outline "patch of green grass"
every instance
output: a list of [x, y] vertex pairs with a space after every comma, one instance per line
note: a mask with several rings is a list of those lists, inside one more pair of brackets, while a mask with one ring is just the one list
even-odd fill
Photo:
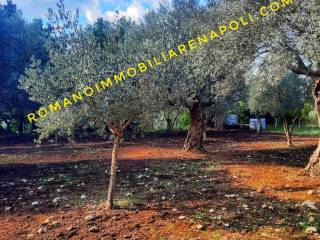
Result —
[[[75, 180], [72, 174], [70, 173], [65, 173], [64, 176], [64, 180], [63, 180], [65, 184], [71, 184], [75, 183]], [[78, 181], [79, 183], [79, 180]]]
[[207, 164], [207, 166], [203, 169], [206, 171], [211, 172], [218, 169], [221, 165], [220, 162], [216, 161], [215, 162], [211, 162]]
[[[293, 131], [293, 135], [300, 136], [316, 136], [320, 135], [320, 128], [316, 126], [306, 125], [299, 128], [298, 125], [297, 127], [296, 125]], [[276, 128], [275, 129], [273, 125], [268, 125], [265, 131], [271, 133], [284, 134], [284, 130], [282, 126], [281, 125]]]
[[186, 165], [188, 171], [191, 172], [195, 172], [199, 170], [200, 170], [201, 164], [201, 162], [197, 161], [193, 161], [189, 163], [188, 162], [187, 167]]
[[142, 200], [140, 198], [133, 196], [129, 196], [131, 197], [127, 197], [115, 200], [115, 205], [120, 208], [130, 208], [138, 206], [142, 204]]
[[208, 217], [204, 214], [200, 212], [198, 212], [194, 217], [195, 220], [202, 221], [207, 221], [208, 219]]
[[[305, 230], [309, 227], [313, 227], [317, 228], [318, 232], [320, 229], [320, 218], [315, 216], [310, 216], [310, 218], [309, 219], [305, 219], [305, 221], [302, 221], [298, 223], [298, 227], [299, 227], [304, 230]], [[312, 222], [311, 219], [311, 218], [313, 218]]]

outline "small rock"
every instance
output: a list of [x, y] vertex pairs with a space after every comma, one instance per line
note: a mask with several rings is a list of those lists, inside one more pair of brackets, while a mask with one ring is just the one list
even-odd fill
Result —
[[67, 232], [68, 230], [69, 232], [76, 229], [74, 226], [70, 226], [67, 228]]
[[95, 219], [96, 218], [92, 215], [89, 215], [85, 217], [85, 220], [88, 221], [94, 221]]
[[177, 218], [180, 220], [182, 220], [186, 218], [186, 216], [182, 216], [182, 215]]
[[5, 211], [10, 211], [12, 208], [13, 207], [5, 207]]
[[273, 210], [274, 210], [273, 206], [268, 206], [268, 209]]
[[205, 225], [199, 224], [196, 226], [197, 230], [205, 230]]
[[314, 190], [310, 190], [306, 193], [309, 195], [312, 195], [316, 192]]
[[128, 193], [127, 192], [125, 196], [127, 197], [129, 197], [133, 196], [133, 194], [129, 192]]
[[309, 223], [313, 223], [315, 221], [315, 217], [311, 216], [309, 218]]
[[308, 227], [306, 230], [307, 233], [317, 233], [318, 231], [316, 227]]
[[58, 197], [53, 199], [53, 203], [56, 203], [61, 199]]
[[42, 234], [46, 232], [46, 229], [44, 228], [39, 228], [37, 231], [38, 234]]
[[91, 232], [96, 233], [100, 232], [100, 229], [99, 228], [94, 226], [95, 227], [92, 227], [88, 230]]
[[172, 209], [173, 212], [177, 212], [179, 210], [175, 208]]
[[84, 195], [81, 195], [81, 199], [86, 199], [86, 195], [82, 194]]
[[262, 209], [264, 209], [268, 207], [266, 204], [263, 204], [262, 207]]
[[32, 201], [32, 206], [38, 206], [39, 204], [39, 202], [37, 201], [33, 202]]
[[229, 223], [225, 223], [223, 224], [225, 227], [229, 227], [231, 225]]
[[61, 226], [61, 223], [57, 221], [55, 221], [52, 223], [52, 227], [53, 225], [56, 229], [57, 228]]
[[232, 194], [228, 194], [230, 195], [225, 195], [226, 198], [233, 198], [237, 196], [238, 195]]
[[33, 234], [28, 234], [26, 238], [28, 239], [32, 239], [36, 236]]
[[212, 213], [214, 212], [214, 209], [210, 209], [209, 212]]
[[26, 179], [22, 179], [22, 182], [26, 183], [28, 181]]
[[48, 225], [50, 223], [51, 219], [52, 218], [48, 218], [40, 225], [44, 226]]
[[164, 196], [160, 199], [165, 200], [166, 200], [166, 197]]
[[315, 204], [317, 203], [310, 201], [306, 201], [304, 202], [300, 205], [305, 206], [313, 210], [318, 210], [318, 208]]

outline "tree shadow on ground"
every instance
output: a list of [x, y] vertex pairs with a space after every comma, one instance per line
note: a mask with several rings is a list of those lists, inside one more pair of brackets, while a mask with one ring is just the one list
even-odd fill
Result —
[[[295, 227], [299, 221], [307, 217], [309, 213], [301, 206], [293, 201], [284, 201], [244, 188], [235, 185], [233, 176], [225, 169], [221, 169], [216, 162], [201, 160], [146, 160], [135, 161], [119, 161], [117, 188], [117, 198], [118, 206], [126, 209], [139, 210], [154, 210], [164, 213], [162, 218], [176, 218], [180, 215], [184, 215], [215, 228], [223, 228], [233, 231], [254, 231], [261, 226], [284, 227]], [[67, 163], [34, 164], [3, 166], [0, 170], [0, 205], [1, 211], [8, 207], [12, 208], [5, 212], [1, 212], [2, 217], [13, 214], [29, 214], [48, 213], [67, 209], [78, 208], [86, 204], [99, 204], [106, 198], [108, 179], [104, 169], [109, 169], [110, 160], [100, 160], [98, 161], [86, 161]], [[178, 211], [171, 211], [174, 207]]]
[[300, 147], [284, 149], [257, 150], [250, 151], [246, 150], [239, 151], [235, 150], [226, 155], [228, 160], [226, 162], [230, 163], [235, 162], [238, 164], [244, 163], [243, 164], [275, 164], [283, 166], [304, 168], [308, 163], [309, 159], [315, 148], [308, 146], [309, 147], [300, 148]]

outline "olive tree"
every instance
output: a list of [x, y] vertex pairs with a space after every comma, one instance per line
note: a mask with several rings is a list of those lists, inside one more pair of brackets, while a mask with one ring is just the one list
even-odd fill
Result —
[[292, 147], [292, 132], [298, 119], [301, 115], [301, 111], [305, 103], [309, 96], [309, 89], [310, 85], [308, 83], [309, 80], [304, 77], [300, 77], [294, 73], [274, 72], [266, 74], [262, 69], [258, 74], [253, 74], [248, 82], [249, 86], [248, 103], [250, 110], [254, 112], [269, 113], [277, 117], [281, 117], [283, 121], [283, 126], [287, 141], [288, 146]]
[[[156, 69], [151, 82], [156, 95], [166, 104], [171, 107], [182, 107], [189, 110], [191, 118], [191, 125], [184, 146], [184, 150], [203, 150], [203, 138], [205, 127], [205, 108], [217, 104], [227, 96], [235, 93], [244, 80], [242, 76], [248, 69], [255, 50], [255, 40], [248, 41], [253, 35], [251, 28], [244, 26], [240, 27], [241, 17], [247, 13], [248, 7], [245, 7], [245, 3], [234, 5], [232, 1], [222, 1], [211, 7], [204, 7], [199, 5], [198, 1], [177, 0], [171, 5], [162, 5], [158, 11], [150, 12], [145, 18], [144, 27], [145, 45], [151, 49], [160, 49], [166, 52], [173, 48], [179, 49], [179, 44], [190, 45], [190, 40], [192, 47], [187, 53], [171, 62], [163, 64]], [[221, 25], [237, 19], [240, 25], [232, 30], [218, 32]], [[248, 15], [246, 20], [242, 19], [242, 22], [250, 21]], [[151, 50], [152, 55], [158, 53]]]
[[[260, 36], [259, 46], [260, 48], [258, 52], [260, 55], [267, 54], [269, 59], [273, 58], [273, 64], [269, 66], [272, 69], [267, 72], [278, 71], [282, 71], [287, 70], [307, 77], [311, 80], [312, 86], [312, 93], [319, 124], [320, 124], [320, 97], [319, 93], [320, 85], [320, 56], [319, 52], [320, 48], [319, 42], [320, 36], [320, 6], [317, 0], [310, 1], [305, 0], [301, 1], [287, 1], [291, 6], [281, 11], [277, 11], [273, 12], [269, 10], [264, 13], [269, 16], [259, 23], [259, 28], [256, 33]], [[305, 170], [311, 175], [320, 175], [320, 141], [319, 145], [311, 157], [308, 165]], [[263, 62], [263, 63], [267, 68], [269, 63]]]
[[[87, 89], [87, 98], [67, 109], [51, 113], [47, 118], [38, 120], [40, 139], [46, 138], [53, 132], [58, 131], [65, 134], [71, 134], [73, 129], [80, 125], [98, 129], [101, 133], [108, 129], [115, 137], [112, 153], [112, 158], [108, 197], [106, 204], [107, 209], [112, 209], [115, 189], [118, 150], [125, 130], [144, 110], [144, 106], [148, 106], [143, 95], [147, 91], [143, 88], [148, 85], [142, 83], [147, 80], [143, 77], [137, 78], [128, 78], [124, 81], [112, 82], [107, 77], [123, 69], [127, 68], [132, 61], [136, 61], [135, 49], [137, 43], [133, 41], [134, 37], [130, 37], [135, 26], [130, 20], [120, 19], [110, 25], [106, 37], [101, 39], [101, 35], [97, 35], [97, 29], [91, 26], [84, 29], [78, 24], [78, 15], [64, 9], [63, 1], [58, 4], [59, 9], [58, 14], [49, 10], [50, 25], [55, 28], [48, 44], [49, 62], [43, 69], [38, 61], [34, 61], [32, 66], [27, 70], [25, 75], [21, 80], [21, 87], [30, 94], [30, 99], [45, 106], [55, 99], [62, 99], [66, 105], [66, 97], [78, 92], [82, 89]], [[98, 88], [96, 84], [104, 80], [104, 89]]]

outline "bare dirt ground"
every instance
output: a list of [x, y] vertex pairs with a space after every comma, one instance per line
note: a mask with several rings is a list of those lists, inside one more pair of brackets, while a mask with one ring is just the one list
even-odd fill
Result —
[[[301, 137], [294, 138], [295, 147], [288, 149], [283, 136], [266, 134], [259, 136], [246, 132], [236, 131], [210, 132], [205, 143], [207, 153], [185, 152], [181, 150], [184, 138], [180, 137], [155, 139], [155, 138], [123, 143], [120, 151], [117, 187], [116, 210], [106, 214], [103, 201], [106, 197], [112, 143], [96, 142], [58, 145], [50, 144], [37, 149], [33, 144], [13, 144], [1, 139], [0, 148], [0, 239], [149, 239], [160, 240], [171, 239], [175, 240], [200, 239], [208, 240], [231, 239], [275, 239], [320, 239], [319, 234], [307, 234], [304, 229], [314, 226], [320, 226], [320, 187], [319, 178], [311, 178], [299, 175], [317, 143], [317, 138]], [[303, 205], [306, 200], [314, 203], [315, 207]]]

